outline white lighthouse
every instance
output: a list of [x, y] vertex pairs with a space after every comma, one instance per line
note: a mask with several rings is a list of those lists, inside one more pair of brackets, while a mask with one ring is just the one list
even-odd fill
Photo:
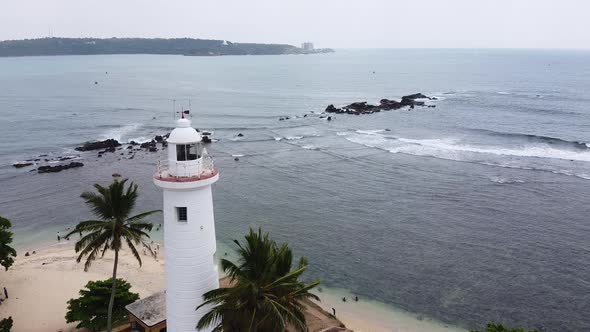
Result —
[[154, 177], [154, 183], [163, 189], [164, 239], [165, 243], [166, 323], [168, 331], [181, 332], [196, 331], [197, 323], [207, 309], [194, 310], [203, 302], [202, 295], [206, 292], [219, 287], [219, 277], [214, 255], [216, 251], [216, 242], [211, 185], [218, 180], [219, 175], [201, 142], [201, 136], [191, 125], [190, 119], [181, 118], [176, 121], [176, 127], [171, 133], [168, 140], [167, 162], [159, 165], [158, 170]]

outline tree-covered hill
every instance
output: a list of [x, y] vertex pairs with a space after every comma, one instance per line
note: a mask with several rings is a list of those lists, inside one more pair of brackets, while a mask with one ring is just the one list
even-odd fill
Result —
[[88, 38], [42, 38], [38, 39], [32, 39], [0, 41], [0, 56], [29, 56], [52, 55], [79, 55], [102, 54], [173, 54], [203, 56], [234, 55], [263, 55], [320, 53], [333, 52], [330, 48], [311, 51], [307, 51], [291, 45], [281, 44], [232, 43], [227, 41], [184, 38], [167, 39], [157, 38], [152, 39], [142, 38], [110, 38], [106, 39]]

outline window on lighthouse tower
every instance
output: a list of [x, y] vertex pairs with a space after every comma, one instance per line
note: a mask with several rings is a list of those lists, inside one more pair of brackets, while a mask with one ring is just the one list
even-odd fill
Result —
[[187, 211], [187, 207], [176, 207], [176, 211], [177, 221], [182, 222], [187, 222], [188, 218]]
[[177, 161], [182, 161], [195, 160], [200, 157], [197, 144], [178, 144], [180, 145], [176, 145], [177, 155]]

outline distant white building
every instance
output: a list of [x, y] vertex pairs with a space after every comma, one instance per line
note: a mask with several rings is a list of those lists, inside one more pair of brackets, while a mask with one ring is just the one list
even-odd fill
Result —
[[314, 49], [314, 44], [311, 42], [306, 42], [302, 43], [302, 44], [301, 48], [306, 51], [313, 51]]

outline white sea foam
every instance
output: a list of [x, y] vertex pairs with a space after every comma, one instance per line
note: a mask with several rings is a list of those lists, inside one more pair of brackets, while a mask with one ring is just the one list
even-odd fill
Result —
[[357, 130], [356, 133], [362, 134], [366, 134], [371, 135], [381, 133], [385, 131], [385, 129], [375, 129], [373, 130]]
[[135, 124], [131, 124], [111, 129], [107, 131], [101, 135], [101, 139], [107, 139], [112, 138], [118, 141], [124, 141], [124, 138], [126, 138], [132, 133], [136, 131], [143, 126], [141, 125], [143, 124], [136, 123]]
[[403, 142], [408, 144], [388, 149], [390, 152], [401, 153], [439, 157], [443, 157], [454, 154], [464, 152], [505, 156], [544, 158], [558, 159], [590, 162], [590, 152], [584, 151], [577, 151], [562, 149], [558, 149], [544, 144], [525, 146], [521, 148], [511, 148], [495, 146], [476, 146], [467, 144], [463, 144], [453, 139], [412, 139], [398, 138], [397, 141]]
[[565, 162], [590, 163], [590, 151], [555, 147], [549, 144], [539, 143], [533, 143], [509, 147], [489, 145], [481, 145], [467, 144], [457, 139], [451, 138], [422, 139], [404, 138], [385, 135], [372, 131], [365, 131], [365, 135], [358, 131], [354, 134], [346, 135], [346, 139], [355, 143], [392, 152], [411, 155], [432, 157], [442, 159], [466, 162], [473, 162], [491, 166], [500, 167], [548, 171], [559, 174], [579, 177], [585, 179], [590, 179], [589, 173], [562, 168]]
[[273, 137], [275, 141], [281, 141], [282, 139], [282, 137]]
[[129, 142], [133, 141], [139, 143], [152, 140], [149, 138], [144, 136], [140, 136], [138, 137], [133, 137], [126, 140]]
[[305, 136], [286, 136], [285, 139], [290, 140], [299, 140], [303, 138]]
[[312, 145], [304, 145], [300, 147], [304, 148], [302, 149], [313, 150], [319, 150], [319, 147]]
[[525, 181], [523, 180], [506, 178], [497, 176], [499, 177], [491, 177], [490, 180], [495, 183], [500, 184], [514, 184], [525, 183]]

